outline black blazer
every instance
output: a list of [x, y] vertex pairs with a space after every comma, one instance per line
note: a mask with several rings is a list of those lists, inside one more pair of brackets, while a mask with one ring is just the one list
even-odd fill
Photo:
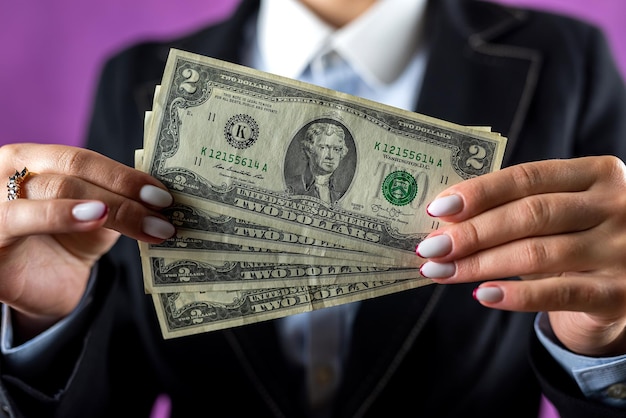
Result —
[[[51, 352], [55, 361], [27, 376], [17, 376], [9, 369], [2, 370], [2, 392], [28, 416], [90, 417], [103, 416], [147, 417], [156, 395], [166, 392], [172, 396], [175, 417], [210, 416], [306, 417], [299, 405], [297, 373], [291, 372], [280, 353], [273, 321], [166, 341], [162, 339], [150, 297], [144, 294], [137, 243], [124, 237], [98, 267], [96, 287], [86, 322]], [[431, 0], [427, 32], [431, 50], [416, 111], [461, 124], [491, 127], [509, 138], [504, 165], [533, 160], [612, 153], [626, 159], [626, 91], [601, 34], [594, 28], [571, 19], [468, 0]], [[363, 302], [355, 322], [353, 344], [336, 411], [336, 417], [384, 417], [402, 415], [429, 417], [536, 417], [542, 390], [557, 405], [563, 417], [618, 417], [626, 414], [583, 398], [576, 385], [537, 342], [532, 326], [534, 314], [503, 312], [484, 308], [470, 297], [475, 284], [447, 286], [433, 285]], [[154, 86], [159, 83], [170, 46], [238, 63], [245, 22], [255, 16], [258, 1], [245, 1], [231, 19], [173, 42], [141, 44], [126, 50], [109, 60], [104, 69], [93, 111], [88, 147], [133, 166], [133, 150], [142, 147], [143, 112], [150, 108]]]

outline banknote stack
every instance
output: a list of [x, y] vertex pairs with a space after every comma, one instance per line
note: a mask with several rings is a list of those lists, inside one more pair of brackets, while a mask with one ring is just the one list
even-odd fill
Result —
[[164, 338], [173, 338], [253, 323], [407, 290], [432, 283], [418, 274], [421, 261], [415, 254], [415, 246], [440, 225], [426, 214], [426, 205], [442, 190], [460, 181], [499, 169], [507, 139], [487, 128], [461, 126], [304, 83], [175, 49], [169, 55], [161, 85], [155, 89], [153, 105], [145, 119], [144, 148], [136, 151], [136, 166], [165, 183], [176, 200], [164, 213], [178, 229], [176, 235], [159, 245], [140, 243], [145, 291], [152, 295]]

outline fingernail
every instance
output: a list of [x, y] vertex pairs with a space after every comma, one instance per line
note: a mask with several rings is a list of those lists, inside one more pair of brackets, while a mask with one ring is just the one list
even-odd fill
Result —
[[146, 216], [143, 221], [143, 232], [151, 236], [158, 238], [165, 239], [169, 238], [174, 235], [175, 231], [175, 227], [162, 219], [156, 217], [150, 216]]
[[161, 207], [167, 207], [172, 203], [173, 199], [170, 193], [162, 189], [152, 185], [146, 185], [141, 188], [140, 193], [140, 199], [144, 202], [154, 206]]
[[504, 294], [501, 288], [492, 286], [487, 287], [479, 287], [474, 289], [473, 294], [474, 299], [481, 302], [492, 303], [500, 302], [503, 298]]
[[463, 202], [460, 196], [456, 195], [449, 195], [436, 199], [428, 205], [427, 209], [427, 213], [431, 216], [436, 217], [452, 215], [457, 213], [461, 210], [463, 206]]
[[428, 238], [419, 243], [416, 249], [417, 255], [423, 258], [439, 257], [447, 254], [451, 251], [452, 247], [452, 241], [448, 235], [443, 234], [434, 237]]
[[427, 278], [447, 278], [455, 274], [456, 270], [456, 267], [454, 263], [438, 263], [429, 261], [420, 266], [420, 271], [421, 275]]
[[72, 208], [72, 214], [75, 219], [79, 221], [92, 221], [100, 219], [106, 214], [108, 209], [106, 204], [102, 202], [98, 201], [89, 202], [78, 204]]

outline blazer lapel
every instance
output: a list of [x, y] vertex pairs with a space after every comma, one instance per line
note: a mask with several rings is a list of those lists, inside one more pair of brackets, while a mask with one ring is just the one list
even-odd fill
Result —
[[[420, 113], [463, 125], [486, 126], [508, 138], [503, 166], [508, 162], [519, 136], [536, 84], [541, 62], [541, 55], [534, 50], [498, 43], [499, 39], [524, 22], [526, 13], [479, 2], [444, 0], [436, 3], [442, 7], [428, 12], [433, 14], [426, 31], [429, 54], [429, 58], [416, 111]], [[471, 10], [465, 10], [471, 5]]]

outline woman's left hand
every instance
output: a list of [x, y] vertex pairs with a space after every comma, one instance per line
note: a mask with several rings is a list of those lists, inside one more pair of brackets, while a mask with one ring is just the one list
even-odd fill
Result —
[[[429, 214], [449, 223], [434, 232], [418, 246], [417, 254], [428, 259], [421, 267], [421, 273], [439, 283], [448, 284], [483, 281], [473, 295], [485, 306], [504, 310], [548, 312], [553, 330], [561, 342], [571, 351], [588, 356], [608, 356], [626, 353], [626, 165], [616, 157], [603, 156], [561, 160], [551, 160], [522, 164], [462, 182], [447, 189], [428, 207]], [[497, 280], [497, 278], [519, 276], [524, 280]]]

